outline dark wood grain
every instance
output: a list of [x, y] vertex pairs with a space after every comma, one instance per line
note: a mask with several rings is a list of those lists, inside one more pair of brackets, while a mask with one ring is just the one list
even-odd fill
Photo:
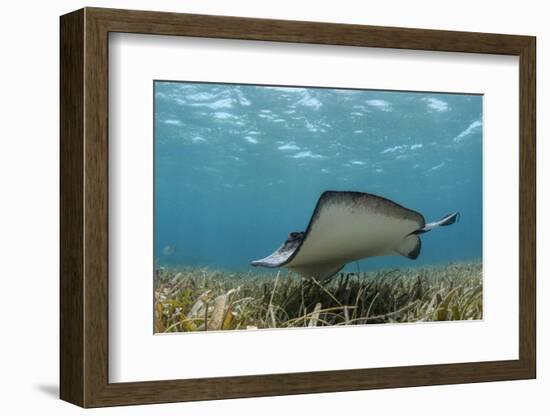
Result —
[[85, 165], [84, 184], [86, 191], [84, 199], [85, 220], [84, 225], [85, 234], [84, 285], [86, 295], [84, 309], [86, 318], [84, 324], [86, 338], [84, 359], [87, 366], [84, 381], [85, 407], [98, 401], [102, 391], [108, 380], [108, 224], [109, 220], [108, 209], [108, 32], [102, 29], [100, 21], [86, 9], [85, 58], [87, 64], [84, 69], [85, 89], [85, 108], [84, 151]]
[[[534, 378], [536, 373], [535, 281], [535, 38], [524, 36], [397, 28], [167, 13], [88, 8], [61, 17], [61, 326], [61, 398], [84, 407], [311, 393]], [[127, 383], [108, 383], [108, 36], [108, 32], [116, 32], [340, 45], [493, 54], [517, 55], [520, 59], [520, 142], [520, 268], [519, 272], [520, 338], [518, 360], [351, 370]]]
[[520, 170], [519, 192], [520, 198], [520, 219], [519, 223], [520, 233], [519, 284], [520, 326], [519, 330], [520, 344], [520, 359], [528, 370], [531, 377], [536, 378], [536, 41], [534, 37], [523, 50], [520, 55], [520, 100], [519, 104], [520, 124], [519, 136]]
[[79, 405], [84, 405], [83, 378], [85, 371], [83, 356], [84, 342], [84, 319], [83, 308], [84, 300], [83, 275], [84, 237], [83, 219], [84, 213], [83, 208], [84, 189], [83, 185], [84, 159], [83, 155], [84, 123], [84, 12], [81, 10], [64, 17], [60, 23], [60, 139], [60, 309], [60, 398]]
[[234, 17], [224, 16], [200, 15], [158, 12], [87, 8], [88, 12], [93, 14], [93, 18], [101, 23], [104, 29], [113, 32], [190, 36], [198, 37], [274, 41], [354, 46], [360, 46], [457, 52], [518, 55], [529, 42], [530, 37], [495, 34], [418, 29], [342, 24]]

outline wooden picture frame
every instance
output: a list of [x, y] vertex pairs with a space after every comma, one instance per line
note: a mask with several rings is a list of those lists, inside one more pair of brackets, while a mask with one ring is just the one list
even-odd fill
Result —
[[[443, 31], [216, 16], [90, 8], [86, 8], [61, 16], [61, 73], [60, 110], [61, 158], [60, 335], [60, 395], [62, 399], [83, 407], [92, 407], [343, 391], [536, 378], [535, 266], [536, 262], [535, 95], [535, 37], [526, 36]], [[108, 171], [108, 36], [110, 32], [305, 43], [489, 54], [515, 55], [519, 57], [520, 74], [519, 109], [520, 200], [519, 305], [519, 360], [514, 360], [297, 373], [122, 383], [108, 383]]]

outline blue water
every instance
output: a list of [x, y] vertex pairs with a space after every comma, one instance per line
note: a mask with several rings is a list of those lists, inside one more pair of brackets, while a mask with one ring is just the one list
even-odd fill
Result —
[[[155, 103], [154, 159], [155, 169], [155, 261], [158, 266], [192, 266], [241, 271], [251, 269], [250, 261], [270, 254], [283, 242], [290, 231], [304, 231], [320, 194], [326, 190], [352, 190], [378, 194], [422, 213], [429, 222], [455, 211], [461, 212], [461, 222], [422, 235], [422, 252], [416, 261], [397, 256], [374, 258], [358, 262], [362, 271], [391, 267], [409, 267], [480, 259], [482, 255], [482, 96], [477, 95], [258, 86], [157, 81], [154, 85]], [[356, 271], [357, 264], [347, 266]]]

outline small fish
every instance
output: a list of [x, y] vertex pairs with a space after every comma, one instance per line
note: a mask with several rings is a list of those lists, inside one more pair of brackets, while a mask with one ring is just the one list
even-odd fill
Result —
[[166, 245], [163, 249], [162, 251], [163, 255], [168, 256], [174, 254], [176, 251], [176, 247], [173, 245]]

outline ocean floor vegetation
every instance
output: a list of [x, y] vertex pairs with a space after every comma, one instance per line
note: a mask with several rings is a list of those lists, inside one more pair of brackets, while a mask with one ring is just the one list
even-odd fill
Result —
[[177, 269], [159, 268], [155, 274], [154, 319], [156, 333], [232, 330], [248, 330], [270, 328], [286, 328], [461, 320], [482, 320], [482, 262], [468, 262], [439, 266], [354, 273], [341, 273], [326, 281], [307, 280], [285, 270], [270, 274], [238, 273], [206, 269]]

